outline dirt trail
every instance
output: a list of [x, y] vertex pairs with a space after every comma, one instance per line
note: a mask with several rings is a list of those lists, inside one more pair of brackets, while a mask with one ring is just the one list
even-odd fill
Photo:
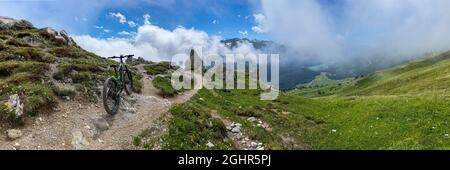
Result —
[[[132, 138], [141, 132], [142, 129], [149, 128], [160, 116], [160, 115], [168, 110], [172, 104], [185, 102], [191, 98], [197, 91], [193, 90], [188, 91], [174, 98], [165, 99], [157, 95], [157, 89], [154, 88], [151, 82], [151, 78], [144, 74], [143, 93], [129, 96], [124, 96], [124, 100], [121, 104], [119, 112], [116, 115], [108, 116], [104, 109], [100, 99], [98, 103], [80, 103], [81, 98], [76, 98], [69, 101], [65, 100], [60, 100], [58, 105], [51, 114], [42, 114], [37, 117], [27, 119], [25, 123], [27, 125], [20, 129], [22, 132], [22, 137], [14, 141], [10, 141], [5, 133], [0, 134], [0, 149], [102, 149], [134, 149], [132, 145]], [[142, 65], [136, 66], [142, 74], [144, 71]], [[1, 132], [7, 130], [3, 127], [0, 127]]]

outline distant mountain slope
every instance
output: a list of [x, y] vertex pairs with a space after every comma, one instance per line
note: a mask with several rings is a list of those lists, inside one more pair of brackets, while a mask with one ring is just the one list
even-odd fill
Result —
[[321, 74], [317, 76], [310, 82], [298, 85], [293, 89], [288, 91], [289, 94], [298, 95], [308, 97], [315, 97], [331, 95], [341, 91], [341, 90], [346, 88], [347, 87], [352, 84], [352, 82], [356, 79], [352, 78], [349, 78], [337, 80], [330, 79], [327, 75], [327, 73], [321, 73]]
[[449, 78], [450, 76], [450, 52], [446, 52], [438, 55], [432, 55], [421, 58], [390, 68], [372, 73], [339, 80], [331, 80], [325, 75], [318, 76], [313, 80], [311, 82], [299, 85], [294, 89], [289, 91], [290, 94], [295, 94], [310, 97], [315, 97], [332, 95], [347, 96], [391, 95], [420, 95], [433, 94], [446, 95], [450, 92], [447, 89], [450, 82]]
[[359, 79], [351, 86], [341, 91], [338, 95], [403, 95], [401, 94], [410, 95], [423, 95], [427, 94], [448, 95], [450, 91], [448, 90], [450, 83], [450, 51], [436, 56], [430, 56], [412, 61], [392, 68], [375, 72]]

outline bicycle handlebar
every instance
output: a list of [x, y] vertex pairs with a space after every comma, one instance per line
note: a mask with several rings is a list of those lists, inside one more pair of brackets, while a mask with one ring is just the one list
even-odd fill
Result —
[[135, 56], [133, 55], [121, 55], [119, 56], [107, 57], [112, 59], [117, 58], [121, 58], [119, 59], [123, 58], [127, 58]]

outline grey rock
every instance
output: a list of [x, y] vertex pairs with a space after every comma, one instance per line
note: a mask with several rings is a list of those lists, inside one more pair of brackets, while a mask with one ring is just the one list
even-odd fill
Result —
[[236, 133], [241, 133], [240, 128], [239, 126], [235, 126], [231, 131], [231, 132]]
[[251, 147], [257, 147], [259, 145], [255, 142], [252, 142], [250, 143]]
[[208, 142], [206, 145], [210, 148], [214, 147], [216, 145], [212, 144], [214, 143]]
[[69, 41], [69, 37], [66, 31], [65, 30], [61, 30], [59, 33], [60, 37], [61, 36], [68, 41]]
[[103, 131], [108, 130], [110, 126], [108, 122], [103, 118], [99, 118], [94, 121], [94, 125], [98, 130]]
[[71, 143], [74, 148], [77, 149], [85, 149], [85, 147], [89, 145], [89, 143], [83, 135], [84, 134], [80, 131], [74, 131], [72, 134], [72, 139]]
[[22, 135], [22, 134], [21, 130], [15, 129], [10, 129], [6, 131], [7, 135], [8, 138], [12, 140], [15, 140], [21, 137]]
[[230, 131], [232, 130], [232, 126], [226, 126], [226, 129]]
[[257, 119], [254, 117], [249, 117], [247, 120], [250, 122], [255, 122]]
[[213, 127], [213, 125], [212, 121], [208, 121], [206, 124], [206, 127], [211, 128]]
[[242, 139], [242, 135], [239, 133], [238, 134], [237, 133], [235, 137], [237, 140], [241, 140]]
[[52, 28], [51, 27], [47, 27], [42, 29], [47, 36], [50, 37], [54, 37], [58, 35], [58, 32]]
[[62, 36], [58, 35], [54, 37], [57, 42], [63, 44], [65, 44], [69, 42]]
[[33, 28], [33, 26], [29, 21], [23, 20], [17, 20], [12, 18], [1, 16], [0, 17], [0, 29], [8, 29], [13, 27], [26, 29], [29, 28]]
[[14, 94], [9, 96], [9, 99], [7, 103], [5, 103], [7, 107], [9, 112], [12, 113], [17, 117], [19, 117], [23, 115], [23, 103], [21, 103], [20, 98], [18, 94]]

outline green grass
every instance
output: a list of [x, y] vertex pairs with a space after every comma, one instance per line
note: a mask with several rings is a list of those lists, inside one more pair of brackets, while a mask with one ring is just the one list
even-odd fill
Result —
[[174, 96], [178, 94], [177, 90], [175, 90], [172, 86], [170, 79], [168, 77], [158, 76], [152, 80], [152, 82], [153, 86], [158, 89], [160, 90], [161, 94], [165, 97], [170, 97]]
[[158, 62], [160, 63], [147, 64], [143, 66], [146, 71], [147, 74], [150, 75], [156, 75], [163, 74], [167, 73], [170, 69], [174, 69], [174, 67], [173, 65], [172, 67], [170, 62]]
[[135, 70], [131, 70], [132, 75], [133, 87], [133, 92], [140, 93], [142, 92], [143, 86], [143, 75], [142, 75]]
[[399, 66], [373, 73], [355, 82], [354, 85], [350, 86], [342, 91], [338, 95], [344, 96], [361, 95], [365, 96], [370, 95], [445, 95], [449, 95], [448, 85], [450, 84], [449, 74], [450, 76], [450, 51], [436, 56], [426, 57], [415, 61], [403, 64]]
[[55, 95], [62, 97], [66, 96], [70, 97], [74, 97], [76, 95], [76, 91], [72, 89], [68, 88], [60, 87], [58, 87], [54, 85], [53, 84], [52, 89]]
[[[215, 139], [198, 130], [203, 125], [197, 121], [204, 119], [201, 114], [193, 114], [187, 113], [193, 111], [193, 113], [202, 112], [210, 113], [214, 112], [234, 122], [243, 123], [244, 133], [254, 139], [263, 142], [267, 149], [450, 149], [449, 127], [450, 114], [449, 97], [388, 96], [336, 97], [323, 97], [318, 100], [283, 93], [277, 101], [259, 101], [258, 91], [244, 90], [209, 90], [203, 89], [187, 103], [174, 107], [172, 111], [173, 117], [168, 123], [171, 130], [164, 139], [166, 149], [178, 149], [182, 146], [187, 149], [206, 149], [201, 147], [208, 141]], [[246, 120], [250, 116], [255, 116], [267, 123], [271, 126], [272, 130], [268, 131], [260, 127], [256, 127]], [[243, 110], [247, 113], [258, 113], [257, 115], [249, 114], [240, 114], [235, 110]], [[195, 138], [186, 142], [181, 139]]]
[[[235, 147], [231, 141], [226, 136], [226, 128], [222, 122], [211, 116], [210, 112], [196, 103], [189, 102], [185, 104], [173, 106], [169, 111], [172, 115], [172, 117], [169, 121], [169, 132], [162, 137], [163, 141], [162, 149], [188, 150], [195, 149], [209, 149], [206, 144], [211, 141], [215, 145], [212, 149], [234, 149]], [[211, 122], [212, 127], [208, 127], [206, 124]]]
[[339, 92], [347, 87], [352, 84], [352, 83], [355, 79], [354, 78], [350, 78], [339, 80], [335, 80], [328, 78], [327, 73], [323, 73], [315, 77], [315, 79], [308, 83], [298, 85], [295, 89], [288, 91], [289, 94], [299, 95], [309, 97], [315, 97], [326, 96], [338, 93]]

